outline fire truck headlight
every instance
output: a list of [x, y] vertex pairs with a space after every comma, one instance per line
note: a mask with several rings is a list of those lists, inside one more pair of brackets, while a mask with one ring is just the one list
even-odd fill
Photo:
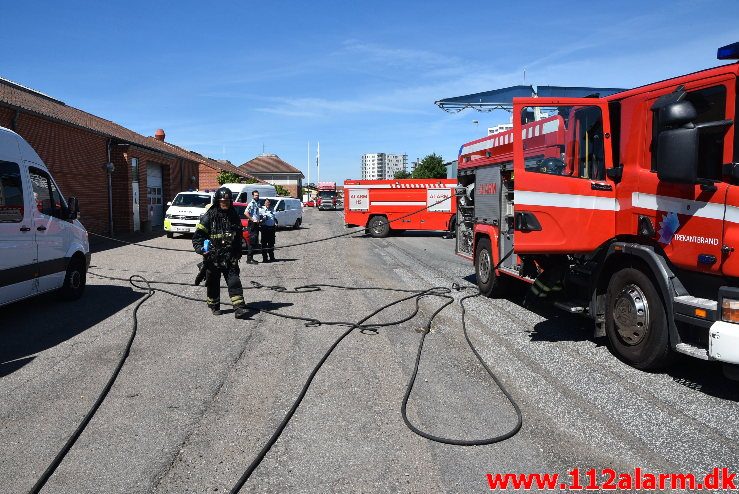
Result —
[[727, 298], [723, 298], [721, 306], [721, 317], [723, 321], [734, 323], [739, 323], [739, 300]]

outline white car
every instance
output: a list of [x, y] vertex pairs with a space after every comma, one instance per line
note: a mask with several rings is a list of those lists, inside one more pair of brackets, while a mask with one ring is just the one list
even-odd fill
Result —
[[213, 205], [214, 192], [199, 192], [179, 192], [172, 201], [167, 203], [168, 208], [165, 214], [164, 225], [164, 229], [168, 238], [172, 238], [175, 233], [186, 234], [190, 234], [194, 233], [200, 217], [203, 214]]
[[[300, 200], [292, 198], [280, 197], [268, 197], [272, 205], [278, 228], [286, 228], [290, 227], [295, 228], [299, 228], [302, 223], [303, 209]], [[260, 204], [264, 205], [264, 200], [260, 197]]]
[[76, 299], [82, 295], [86, 284], [86, 274], [90, 261], [88, 233], [78, 219], [79, 208], [76, 198], [65, 200], [47, 168], [32, 147], [21, 136], [10, 130], [0, 126], [0, 306], [8, 303], [58, 289], [65, 299]]

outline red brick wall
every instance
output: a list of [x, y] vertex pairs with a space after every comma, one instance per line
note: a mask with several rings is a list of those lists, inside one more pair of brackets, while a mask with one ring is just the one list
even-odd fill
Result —
[[[103, 167], [108, 161], [108, 138], [89, 131], [41, 117], [21, 112], [18, 118], [15, 131], [27, 140], [39, 155], [51, 172], [65, 197], [74, 196], [79, 200], [82, 222], [90, 232], [109, 234], [109, 219], [107, 174]], [[142, 221], [148, 219], [146, 187], [146, 163], [153, 162], [163, 166], [163, 201], [165, 205], [182, 189], [197, 188], [198, 163], [149, 151], [133, 146], [121, 146], [113, 145], [111, 149], [111, 159], [115, 166], [112, 176], [114, 233], [118, 234], [131, 232], [133, 227], [131, 176], [130, 156], [139, 158], [140, 214]], [[0, 106], [0, 125], [10, 128], [16, 110]], [[189, 178], [193, 176], [197, 177], [195, 184]]]
[[290, 197], [302, 199], [303, 198], [299, 196], [298, 185], [296, 184], [293, 184], [289, 185], [285, 185], [281, 186], [283, 187], [289, 191], [290, 195]]
[[9, 108], [5, 107], [0, 107], [0, 126], [8, 128], [11, 128], [11, 124], [13, 116], [15, 115], [15, 111]]
[[209, 190], [216, 189], [220, 186], [218, 182], [217, 178], [219, 171], [206, 165], [201, 163], [198, 168], [199, 180], [199, 186], [200, 190]]
[[78, 197], [83, 224], [92, 232], [108, 233], [108, 212], [107, 177], [103, 166], [107, 161], [107, 139], [94, 133], [21, 112], [18, 119], [15, 131], [27, 140], [39, 155], [51, 172], [65, 197], [73, 196]]

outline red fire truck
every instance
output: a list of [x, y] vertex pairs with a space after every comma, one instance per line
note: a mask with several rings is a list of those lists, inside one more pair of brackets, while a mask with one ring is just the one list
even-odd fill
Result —
[[[396, 180], [345, 180], [344, 185], [345, 202], [344, 209], [345, 223], [347, 227], [365, 226], [372, 237], [385, 237], [393, 230], [437, 230], [454, 231], [457, 211], [456, 202], [453, 198], [457, 183], [455, 179], [401, 179]], [[426, 208], [417, 214], [411, 214]]]
[[335, 182], [318, 182], [318, 194], [316, 204], [319, 210], [336, 210], [338, 195]]
[[[595, 320], [595, 336], [606, 336], [617, 356], [636, 367], [645, 369], [665, 366], [674, 352], [725, 363], [726, 376], [739, 377], [739, 171], [739, 134], [735, 130], [739, 65], [734, 63], [620, 92], [604, 98], [513, 98], [514, 129], [467, 143], [461, 149], [458, 161], [458, 198], [457, 253], [473, 260], [479, 289], [488, 296], [501, 292], [512, 278], [532, 283], [530, 296], [545, 298], [567, 312], [584, 314]], [[718, 50], [723, 59], [739, 60], [739, 43]]]

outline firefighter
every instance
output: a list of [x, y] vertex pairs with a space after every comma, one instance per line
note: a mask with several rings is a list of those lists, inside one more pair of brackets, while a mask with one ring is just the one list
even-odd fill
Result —
[[270, 199], [265, 199], [264, 206], [260, 209], [261, 225], [261, 239], [263, 262], [275, 262], [274, 251], [275, 237], [276, 225], [277, 225]]
[[240, 271], [238, 262], [241, 256], [241, 242], [243, 229], [237, 212], [232, 203], [232, 193], [228, 188], [222, 187], [216, 191], [214, 199], [217, 204], [202, 215], [196, 229], [193, 239], [193, 245], [196, 253], [203, 255], [204, 259], [203, 263], [206, 270], [205, 279], [208, 306], [214, 315], [222, 314], [220, 307], [220, 279], [222, 275], [225, 279], [236, 318], [241, 318], [248, 312], [243, 295], [243, 289], [239, 275]]
[[247, 258], [247, 264], [257, 264], [253, 257], [255, 252], [260, 250], [259, 238], [260, 224], [261, 219], [260, 215], [259, 192], [255, 189], [252, 193], [252, 199], [247, 206], [245, 213], [246, 216], [249, 221], [248, 225], [249, 239]]

